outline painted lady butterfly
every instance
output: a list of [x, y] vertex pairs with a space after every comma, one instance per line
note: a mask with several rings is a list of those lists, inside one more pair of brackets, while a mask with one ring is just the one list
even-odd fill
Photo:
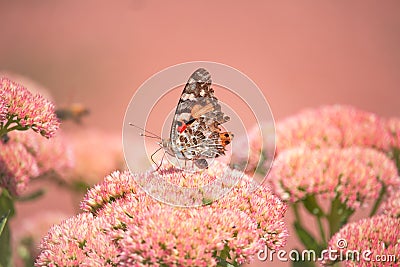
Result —
[[180, 160], [191, 161], [200, 169], [208, 168], [208, 164], [207, 159], [215, 158], [225, 154], [226, 147], [231, 141], [234, 135], [230, 132], [222, 132], [220, 125], [230, 120], [221, 110], [221, 106], [218, 102], [218, 100], [214, 95], [214, 91], [211, 87], [211, 75], [207, 70], [200, 68], [195, 71], [190, 77], [182, 93], [175, 112], [170, 132], [170, 138], [164, 139], [159, 143], [160, 147], [152, 156], [161, 149], [164, 149], [165, 153]]

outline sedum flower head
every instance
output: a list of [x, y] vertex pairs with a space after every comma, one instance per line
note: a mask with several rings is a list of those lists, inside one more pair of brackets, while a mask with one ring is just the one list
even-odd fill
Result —
[[107, 223], [101, 217], [95, 217], [89, 213], [83, 213], [64, 221], [60, 224], [52, 227], [42, 241], [40, 247], [42, 251], [36, 261], [35, 266], [115, 266], [118, 252], [117, 248], [112, 241], [110, 237], [105, 231], [108, 227]]
[[138, 193], [137, 186], [134, 181], [131, 173], [127, 171], [121, 173], [120, 171], [116, 171], [105, 177], [103, 182], [92, 187], [86, 194], [80, 206], [83, 211], [89, 212], [96, 213], [97, 210], [102, 208], [105, 204], [110, 203], [117, 199], [122, 198], [127, 194], [131, 193], [144, 195], [146, 193], [142, 192]]
[[66, 141], [61, 135], [51, 139], [46, 139], [31, 131], [13, 131], [7, 134], [8, 142], [0, 142], [0, 187], [6, 188], [13, 196], [21, 195], [31, 179], [39, 177], [46, 174], [57, 174], [62, 176], [64, 172], [73, 167], [73, 157]]
[[6, 104], [6, 102], [4, 96], [4, 92], [2, 91], [0, 91], [0, 123], [2, 123], [6, 120], [7, 116], [8, 108]]
[[[338, 257], [336, 261], [344, 260], [346, 266], [398, 266], [400, 259], [399, 257], [400, 253], [400, 219], [396, 218], [392, 218], [384, 215], [380, 215], [360, 220], [360, 221], [347, 224], [337, 233], [332, 237], [329, 243], [329, 250], [337, 250], [337, 253], [330, 259], [325, 260], [325, 265], [330, 265], [335, 262], [334, 257]], [[384, 256], [387, 260], [389, 255], [394, 255], [394, 261], [392, 260], [383, 261]], [[365, 252], [370, 250], [371, 254], [363, 256], [363, 252]]]
[[398, 118], [389, 118], [386, 123], [387, 129], [390, 135], [391, 139], [391, 146], [393, 147], [400, 148], [400, 119]]
[[[254, 191], [254, 186], [247, 176], [227, 195], [209, 205], [193, 208], [178, 208], [158, 202], [138, 188], [134, 175], [128, 172], [115, 172], [105, 178], [103, 182], [90, 189], [81, 204], [84, 214], [93, 214], [93, 218], [102, 222], [102, 232], [110, 238], [109, 242], [116, 245], [118, 251], [117, 258], [111, 261], [117, 265], [128, 266], [215, 266], [222, 258], [240, 264], [251, 261], [258, 251], [266, 245], [272, 249], [280, 248], [286, 243], [287, 231], [282, 219], [287, 208], [269, 189], [264, 187]], [[60, 244], [49, 239], [54, 230], [50, 230], [49, 234], [43, 241], [43, 251], [40, 256], [40, 261], [48, 264], [57, 262], [60, 255], [59, 251], [67, 251], [63, 257], [68, 258], [71, 253]], [[66, 232], [62, 235], [67, 239], [77, 235]], [[75, 248], [72, 255], [82, 255], [82, 249], [77, 253]], [[77, 227], [87, 227], [78, 222], [74, 222]], [[168, 170], [166, 180], [171, 178], [170, 170]], [[183, 175], [180, 171], [174, 176]], [[185, 174], [186, 179], [191, 174]], [[221, 170], [214, 170], [216, 174]]]
[[259, 230], [255, 221], [243, 212], [223, 209], [217, 210], [209, 206], [195, 209], [181, 209], [157, 203], [147, 209], [143, 209], [134, 223], [128, 223], [126, 231], [120, 232], [120, 243], [121, 250], [120, 265], [133, 266], [138, 263], [145, 264], [159, 264], [163, 266], [215, 266], [217, 262], [215, 255], [220, 255], [225, 247], [233, 248], [229, 251], [232, 259], [242, 263], [257, 252], [260, 247]]
[[51, 139], [46, 139], [30, 131], [13, 131], [8, 134], [11, 140], [13, 140], [18, 143], [23, 144], [26, 149], [35, 159], [39, 168], [39, 176], [50, 172], [54, 172], [62, 177], [66, 171], [72, 169], [74, 166], [74, 157], [71, 146], [69, 145], [68, 141], [63, 133], [59, 134]]
[[25, 148], [23, 144], [17, 142], [10, 140], [6, 143], [0, 142], [0, 187], [6, 188], [13, 196], [21, 194], [25, 189], [31, 178], [39, 175], [40, 171], [36, 161], [33, 155], [28, 152]]
[[325, 106], [315, 109], [308, 109], [301, 112], [278, 123], [276, 127], [277, 137], [277, 152], [294, 147], [305, 146], [311, 148], [338, 147], [360, 146], [367, 147], [373, 147], [382, 150], [388, 150], [390, 143], [390, 137], [386, 129], [385, 122], [375, 114], [354, 108], [354, 107], [342, 105], [334, 105], [330, 106]]
[[354, 209], [369, 200], [376, 200], [383, 186], [390, 189], [399, 186], [400, 182], [395, 164], [383, 153], [370, 148], [352, 147], [344, 149], [336, 148], [328, 148], [316, 150], [312, 150], [305, 148], [299, 148], [286, 150], [279, 154], [274, 164], [269, 178], [274, 187], [276, 193], [284, 199], [295, 202], [304, 198], [310, 195], [322, 195], [326, 197], [334, 197], [339, 194], [341, 202], [346, 204], [350, 208]]
[[0, 78], [0, 91], [7, 107], [7, 113], [6, 118], [7, 122], [3, 123], [2, 127], [6, 125], [8, 121], [9, 127], [18, 126], [18, 129], [26, 129], [31, 128], [35, 131], [48, 138], [54, 135], [60, 124], [54, 112], [55, 108], [53, 104], [39, 94], [33, 94], [21, 85], [6, 78]]
[[242, 180], [234, 187], [230, 193], [223, 198], [219, 199], [210, 205], [217, 208], [235, 210], [237, 209], [247, 214], [255, 220], [262, 231], [262, 235], [261, 237], [268, 247], [273, 250], [277, 250], [285, 245], [288, 232], [283, 222], [283, 220], [287, 207], [277, 196], [273, 194], [271, 189], [264, 184], [260, 185], [252, 180], [248, 176], [244, 176]]
[[380, 213], [396, 218], [400, 218], [400, 191], [394, 191], [396, 192], [392, 192], [388, 198], [382, 205], [380, 209]]

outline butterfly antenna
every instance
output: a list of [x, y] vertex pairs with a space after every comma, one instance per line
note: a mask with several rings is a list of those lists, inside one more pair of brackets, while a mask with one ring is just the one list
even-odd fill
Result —
[[159, 139], [161, 138], [157, 136], [152, 136], [141, 133], [140, 132], [140, 136], [141, 136], [150, 138]]
[[138, 126], [134, 124], [130, 123], [129, 124], [129, 125], [137, 128], [143, 131], [152, 135], [153, 136], [146, 135], [142, 133], [139, 135], [146, 137], [153, 138], [162, 139], [161, 137], [153, 133]]

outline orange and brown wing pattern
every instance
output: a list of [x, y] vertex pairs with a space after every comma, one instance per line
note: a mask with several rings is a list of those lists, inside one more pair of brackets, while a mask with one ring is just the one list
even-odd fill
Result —
[[214, 95], [214, 91], [211, 87], [211, 76], [207, 70], [201, 68], [195, 71], [190, 77], [183, 91], [176, 110], [171, 129], [170, 137], [173, 151], [178, 158], [188, 160], [193, 160], [199, 168], [206, 168], [208, 165], [205, 159], [214, 158], [225, 154], [225, 148], [232, 140], [234, 134], [227, 132], [222, 132], [220, 125], [230, 120], [223, 112], [217, 98]]

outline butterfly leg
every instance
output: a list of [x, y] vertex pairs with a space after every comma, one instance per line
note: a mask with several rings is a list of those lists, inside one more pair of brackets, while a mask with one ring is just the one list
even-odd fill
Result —
[[161, 160], [160, 164], [159, 165], [156, 170], [157, 172], [159, 170], [162, 165], [166, 152], [164, 152], [162, 157]]
[[[160, 165], [158, 165], [155, 161], [153, 157], [159, 150], [161, 150], [162, 147], [158, 148], [151, 156], [151, 159], [152, 161], [157, 167], [156, 171], [159, 171], [157, 170], [161, 167], [162, 161], [162, 159]], [[163, 159], [165, 155], [165, 151], [162, 158]]]

